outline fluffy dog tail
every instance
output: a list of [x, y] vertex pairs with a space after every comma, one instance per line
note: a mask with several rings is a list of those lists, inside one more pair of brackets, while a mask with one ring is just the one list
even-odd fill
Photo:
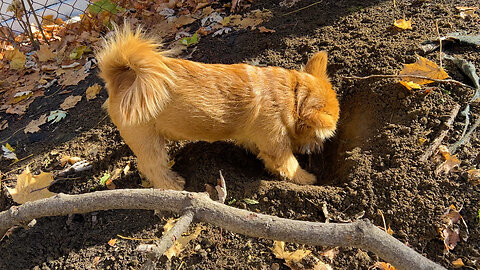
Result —
[[163, 62], [165, 58], [157, 48], [160, 45], [152, 39], [145, 36], [140, 29], [133, 30], [127, 23], [121, 28], [116, 27], [114, 34], [105, 40], [102, 47], [97, 51], [96, 55], [100, 71], [100, 77], [105, 80], [110, 102], [114, 101], [119, 103], [120, 113], [125, 124], [130, 125], [144, 123], [154, 118], [163, 110], [170, 100], [170, 91], [174, 75], [173, 71]]

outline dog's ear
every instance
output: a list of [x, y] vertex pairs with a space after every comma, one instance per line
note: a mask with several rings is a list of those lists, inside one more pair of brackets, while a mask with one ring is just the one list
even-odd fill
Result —
[[328, 58], [327, 52], [323, 51], [314, 54], [312, 58], [310, 58], [306, 65], [304, 69], [304, 71], [316, 77], [322, 77], [326, 76], [326, 73]]

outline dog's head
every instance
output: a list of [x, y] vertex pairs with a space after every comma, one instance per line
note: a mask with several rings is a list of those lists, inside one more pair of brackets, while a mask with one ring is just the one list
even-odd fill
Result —
[[296, 115], [298, 116], [294, 130], [294, 150], [301, 153], [309, 153], [321, 150], [324, 141], [334, 135], [339, 117], [339, 104], [336, 93], [333, 89], [326, 72], [327, 64], [327, 52], [318, 52], [309, 60], [300, 75], [302, 77], [298, 84], [296, 91]]

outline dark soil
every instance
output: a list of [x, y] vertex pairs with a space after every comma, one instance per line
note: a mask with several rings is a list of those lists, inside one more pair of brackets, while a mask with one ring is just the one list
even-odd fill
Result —
[[[329, 72], [341, 102], [341, 119], [336, 137], [328, 142], [323, 153], [312, 157], [300, 156], [302, 166], [317, 174], [321, 182], [314, 186], [299, 186], [283, 182], [265, 171], [261, 162], [252, 154], [227, 142], [170, 142], [170, 153], [175, 162], [173, 169], [187, 179], [187, 191], [204, 191], [206, 183], [215, 184], [221, 169], [225, 177], [229, 194], [227, 201], [237, 199], [233, 206], [287, 218], [322, 222], [326, 220], [321, 205], [326, 204], [332, 223], [353, 220], [362, 216], [383, 227], [380, 209], [397, 238], [432, 260], [448, 268], [453, 268], [451, 261], [460, 258], [472, 269], [480, 268], [480, 229], [478, 217], [480, 206], [480, 187], [468, 182], [466, 170], [480, 167], [480, 131], [476, 131], [468, 142], [458, 149], [458, 157], [462, 162], [459, 171], [437, 176], [434, 172], [439, 163], [434, 161], [420, 162], [419, 157], [444, 128], [444, 123], [456, 103], [464, 107], [474, 91], [452, 85], [438, 84], [428, 95], [424, 91], [410, 92], [392, 79], [348, 80], [342, 77], [354, 75], [395, 74], [407, 63], [414, 63], [419, 43], [436, 37], [435, 19], [442, 35], [452, 32], [478, 33], [480, 20], [458, 18], [455, 6], [478, 6], [478, 1], [398, 1], [396, 10], [391, 1], [325, 1], [289, 15], [284, 14], [316, 2], [308, 0], [301, 1], [291, 8], [280, 7], [277, 1], [254, 1], [253, 8], [269, 8], [275, 16], [263, 25], [277, 32], [237, 31], [218, 37], [203, 37], [193, 55], [193, 60], [211, 63], [236, 63], [249, 61], [295, 69], [300, 68], [315, 51], [324, 50], [329, 53]], [[57, 125], [45, 125], [40, 132], [25, 136], [22, 131], [12, 134], [45, 112], [56, 109], [67, 95], [56, 94], [48, 98], [37, 98], [24, 117], [17, 119], [11, 115], [0, 114], [11, 123], [8, 129], [0, 132], [0, 141], [7, 139], [21, 158], [33, 154], [31, 158], [12, 166], [3, 159], [0, 164], [3, 172], [9, 171], [2, 180], [7, 186], [13, 186], [15, 177], [29, 163], [33, 171], [61, 169], [58, 163], [59, 156], [64, 154], [83, 157], [93, 164], [93, 169], [70, 179], [59, 180], [50, 191], [75, 194], [104, 189], [99, 183], [100, 177], [131, 162], [132, 168], [127, 176], [115, 181], [117, 188], [141, 188], [141, 179], [135, 167], [136, 159], [100, 106], [107, 98], [104, 91], [99, 98], [88, 102], [84, 99]], [[119, 235], [140, 238], [160, 237], [163, 224], [171, 215], [157, 216], [151, 211], [127, 210], [98, 212], [68, 217], [51, 217], [38, 219], [36, 225], [29, 229], [19, 228], [0, 243], [0, 269], [139, 269], [147, 258], [133, 251], [140, 242], [120, 239], [113, 248], [106, 243]], [[241, 236], [207, 224], [207, 229], [176, 258], [170, 262], [163, 258], [156, 267], [162, 269], [270, 269], [273, 263], [279, 263], [281, 269], [289, 269], [271, 253], [272, 241]], [[462, 239], [454, 249], [446, 254], [438, 230], [442, 225], [441, 216], [452, 203], [459, 209], [469, 229], [461, 228]], [[341, 248], [338, 256], [331, 263], [335, 269], [367, 269], [379, 259], [375, 254], [352, 248]], [[443, 49], [449, 53], [463, 57], [480, 68], [479, 47], [457, 44]], [[444, 143], [451, 144], [458, 140], [462, 132], [464, 117], [459, 114]], [[471, 81], [447, 60], [444, 68], [455, 79], [471, 85]], [[392, 27], [394, 19], [413, 18], [413, 30], [397, 31]], [[94, 74], [77, 86], [67, 88], [76, 94], [82, 94], [86, 87], [100, 81]], [[0, 201], [1, 210], [11, 207], [14, 203], [6, 194]], [[248, 205], [242, 202], [243, 197], [259, 200], [259, 205]], [[478, 106], [472, 105], [472, 121], [480, 117]], [[329, 247], [307, 247], [316, 255]], [[438, 53], [431, 53], [425, 57], [438, 62]], [[289, 249], [300, 248], [298, 244], [288, 244]], [[55, 85], [45, 95], [57, 92]], [[427, 142], [420, 144], [419, 138], [426, 138]]]

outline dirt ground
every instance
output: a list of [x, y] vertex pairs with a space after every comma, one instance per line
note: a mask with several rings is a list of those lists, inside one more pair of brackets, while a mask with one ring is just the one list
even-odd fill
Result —
[[[277, 32], [236, 31], [220, 36], [202, 38], [192, 55], [193, 60], [208, 63], [236, 63], [245, 62], [299, 69], [315, 51], [324, 50], [329, 53], [329, 72], [341, 103], [341, 119], [336, 137], [328, 142], [323, 153], [311, 157], [299, 156], [302, 166], [317, 174], [321, 182], [314, 186], [299, 186], [281, 181], [264, 170], [263, 165], [255, 156], [229, 142], [171, 142], [169, 152], [175, 162], [173, 169], [187, 180], [186, 190], [205, 191], [205, 183], [215, 184], [221, 169], [225, 177], [229, 194], [227, 200], [237, 199], [233, 206], [285, 218], [325, 222], [322, 206], [326, 204], [331, 222], [343, 222], [362, 217], [383, 226], [379, 209], [394, 232], [393, 236], [432, 260], [450, 269], [453, 261], [459, 258], [471, 269], [480, 269], [480, 186], [468, 182], [466, 170], [480, 168], [479, 130], [457, 152], [461, 162], [460, 169], [447, 175], [437, 175], [433, 172], [439, 163], [432, 161], [420, 162], [419, 157], [444, 128], [444, 124], [455, 104], [466, 105], [474, 90], [452, 85], [438, 84], [428, 95], [424, 91], [410, 92], [392, 79], [349, 80], [342, 77], [354, 75], [395, 74], [407, 63], [415, 62], [419, 44], [436, 36], [435, 19], [442, 35], [453, 32], [478, 33], [480, 19], [461, 19], [454, 6], [478, 6], [478, 1], [397, 1], [395, 10], [392, 1], [327, 0], [292, 14], [283, 15], [316, 2], [304, 0], [289, 8], [280, 6], [277, 1], [253, 1], [252, 9], [270, 9], [274, 15], [264, 26]], [[76, 194], [105, 189], [98, 182], [105, 172], [111, 172], [131, 162], [132, 169], [127, 176], [115, 181], [117, 188], [141, 188], [141, 179], [136, 168], [136, 159], [100, 106], [108, 96], [104, 90], [96, 100], [87, 102], [84, 98], [59, 125], [46, 125], [40, 132], [26, 135], [22, 132], [13, 133], [44, 113], [57, 108], [66, 96], [57, 94], [36, 99], [24, 116], [17, 119], [11, 115], [0, 113], [10, 124], [9, 128], [0, 132], [0, 141], [7, 141], [16, 148], [19, 158], [33, 154], [31, 158], [12, 166], [9, 161], [1, 160], [2, 171], [10, 171], [1, 180], [8, 186], [13, 186], [15, 177], [28, 162], [34, 172], [59, 170], [59, 155], [65, 154], [86, 158], [94, 168], [70, 179], [57, 181], [50, 191]], [[163, 225], [172, 214], [158, 217], [151, 211], [123, 210], [98, 212], [68, 217], [51, 217], [38, 219], [36, 225], [28, 230], [21, 228], [0, 243], [0, 269], [139, 269], [147, 258], [134, 251], [140, 241], [119, 239], [114, 247], [106, 243], [119, 235], [138, 238], [161, 237]], [[270, 269], [275, 262], [283, 269], [289, 269], [270, 252], [273, 241], [246, 237], [207, 224], [206, 229], [178, 257], [168, 261], [164, 258], [156, 265], [160, 269]], [[459, 208], [469, 230], [460, 225], [461, 239], [452, 251], [446, 252], [438, 230], [443, 224], [441, 217], [452, 203]], [[322, 258], [336, 269], [367, 269], [380, 259], [373, 253], [353, 248], [342, 248], [333, 261]], [[449, 54], [461, 56], [480, 67], [479, 48], [472, 45], [456, 44], [443, 49]], [[450, 144], [460, 139], [464, 118], [460, 113], [443, 143]], [[101, 81], [96, 75], [91, 75], [77, 86], [66, 88], [79, 96], [87, 87]], [[473, 85], [450, 61], [444, 61], [445, 68], [451, 78]], [[399, 31], [392, 27], [394, 20], [404, 17], [413, 19], [413, 30]], [[4, 193], [0, 198], [0, 210], [5, 210], [15, 203]], [[305, 247], [321, 258], [320, 253], [330, 247]], [[472, 105], [472, 123], [480, 116], [478, 106]], [[258, 200], [260, 204], [250, 205], [242, 202], [243, 197]], [[59, 85], [46, 90], [45, 96], [58, 92]], [[425, 56], [438, 63], [438, 53], [434, 52]], [[287, 244], [290, 250], [303, 247], [297, 244]], [[422, 138], [428, 139], [423, 145], [418, 140]]]

